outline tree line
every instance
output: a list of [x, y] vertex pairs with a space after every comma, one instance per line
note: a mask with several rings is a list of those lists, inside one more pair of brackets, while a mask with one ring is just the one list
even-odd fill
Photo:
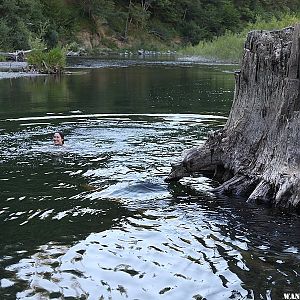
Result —
[[48, 48], [54, 48], [59, 42], [63, 45], [78, 41], [78, 33], [83, 30], [93, 33], [99, 36], [104, 46], [111, 47], [126, 47], [133, 45], [133, 41], [138, 40], [145, 43], [150, 37], [166, 45], [175, 44], [180, 47], [188, 44], [195, 45], [201, 41], [210, 40], [227, 32], [239, 32], [249, 23], [256, 21], [257, 15], [261, 18], [279, 17], [284, 13], [300, 12], [300, 0], [154, 0], [50, 0], [0, 0], [0, 50], [30, 49], [35, 39], [40, 38], [46, 43]]

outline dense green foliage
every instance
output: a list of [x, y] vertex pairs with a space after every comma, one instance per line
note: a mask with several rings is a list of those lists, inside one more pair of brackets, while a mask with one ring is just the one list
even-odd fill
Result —
[[64, 45], [74, 42], [79, 44], [90, 43], [90, 48], [97, 47], [158, 47], [165, 45], [177, 47], [186, 44], [196, 45], [201, 41], [210, 40], [227, 32], [238, 33], [249, 23], [255, 23], [258, 14], [264, 21], [273, 16], [277, 17], [282, 14], [300, 10], [300, 0], [294, 0], [162, 0], [85, 0], [81, 1], [73, 0], [0, 0], [0, 50], [30, 49], [30, 41], [36, 37], [42, 37], [49, 48], [56, 47], [58, 42]]
[[207, 58], [231, 62], [240, 62], [242, 58], [244, 43], [247, 35], [249, 31], [254, 30], [275, 30], [284, 28], [290, 26], [294, 25], [300, 21], [300, 14], [286, 14], [278, 18], [274, 17], [274, 16], [267, 21], [260, 18], [259, 17], [255, 23], [248, 23], [241, 32], [235, 33], [230, 31], [226, 31], [224, 35], [216, 37], [212, 40], [208, 41], [200, 41], [198, 45], [192, 46], [187, 47], [180, 51], [182, 55], [183, 54], [198, 56], [202, 56]]
[[28, 61], [29, 65], [33, 67], [36, 70], [43, 73], [52, 73], [57, 74], [62, 72], [66, 65], [66, 57], [65, 53], [62, 48], [53, 48], [49, 51], [44, 51], [41, 49], [37, 49], [31, 52], [28, 56]]

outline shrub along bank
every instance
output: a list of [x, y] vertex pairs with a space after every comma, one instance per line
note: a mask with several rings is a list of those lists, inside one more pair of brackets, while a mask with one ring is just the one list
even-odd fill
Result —
[[57, 48], [54, 48], [49, 51], [43, 51], [42, 49], [38, 49], [34, 50], [28, 55], [27, 60], [31, 71], [37, 71], [41, 73], [53, 74], [57, 74], [62, 73], [66, 65], [66, 56], [65, 52], [63, 48], [55, 47]]
[[258, 17], [256, 23], [248, 23], [246, 27], [239, 33], [235, 33], [231, 31], [227, 31], [224, 35], [216, 37], [210, 41], [200, 41], [197, 46], [192, 46], [186, 47], [179, 52], [182, 54], [187, 55], [200, 56], [214, 60], [220, 60], [226, 62], [235, 62], [239, 63], [242, 58], [244, 44], [247, 35], [249, 31], [256, 30], [276, 30], [295, 25], [295, 24], [300, 22], [300, 14], [285, 14], [277, 18], [274, 16], [268, 20]]

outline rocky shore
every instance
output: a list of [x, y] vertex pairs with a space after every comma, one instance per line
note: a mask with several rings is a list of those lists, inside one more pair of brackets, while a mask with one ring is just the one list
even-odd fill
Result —
[[14, 78], [25, 77], [29, 77], [41, 75], [35, 72], [30, 72], [26, 71], [27, 66], [28, 66], [27, 62], [16, 62], [10, 61], [8, 62], [0, 62], [0, 79]]

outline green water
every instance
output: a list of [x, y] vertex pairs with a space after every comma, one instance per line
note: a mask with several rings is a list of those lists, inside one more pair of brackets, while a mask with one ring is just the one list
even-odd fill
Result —
[[[238, 66], [195, 66], [191, 64], [174, 65], [169, 63], [165, 64], [143, 64], [139, 62], [115, 61], [93, 62], [89, 60], [84, 60], [71, 69], [75, 74], [54, 78], [46, 76], [11, 80], [6, 79], [0, 81], [1, 97], [0, 96], [1, 116], [38, 116], [48, 113], [68, 113], [75, 110], [79, 110], [85, 113], [136, 113], [140, 114], [149, 113], [211, 113], [227, 115], [231, 105], [233, 86], [233, 75], [222, 71], [234, 71]], [[91, 64], [98, 69], [91, 68], [79, 70], [79, 68]]]
[[[180, 158], [182, 150], [203, 144], [209, 131], [222, 127], [226, 121], [233, 96], [235, 66], [210, 65], [172, 60], [81, 59], [69, 62], [71, 73], [58, 77], [44, 76], [0, 80], [0, 222], [1, 226], [0, 251], [0, 299], [202, 299], [282, 299], [284, 292], [299, 293], [300, 256], [299, 217], [282, 213], [265, 207], [245, 203], [245, 199], [222, 197], [211, 194], [208, 189], [219, 184], [206, 177], [186, 178], [175, 184], [165, 184], [164, 179], [170, 171], [170, 164]], [[64, 131], [67, 144], [63, 147], [53, 147], [51, 137], [56, 130]]]

